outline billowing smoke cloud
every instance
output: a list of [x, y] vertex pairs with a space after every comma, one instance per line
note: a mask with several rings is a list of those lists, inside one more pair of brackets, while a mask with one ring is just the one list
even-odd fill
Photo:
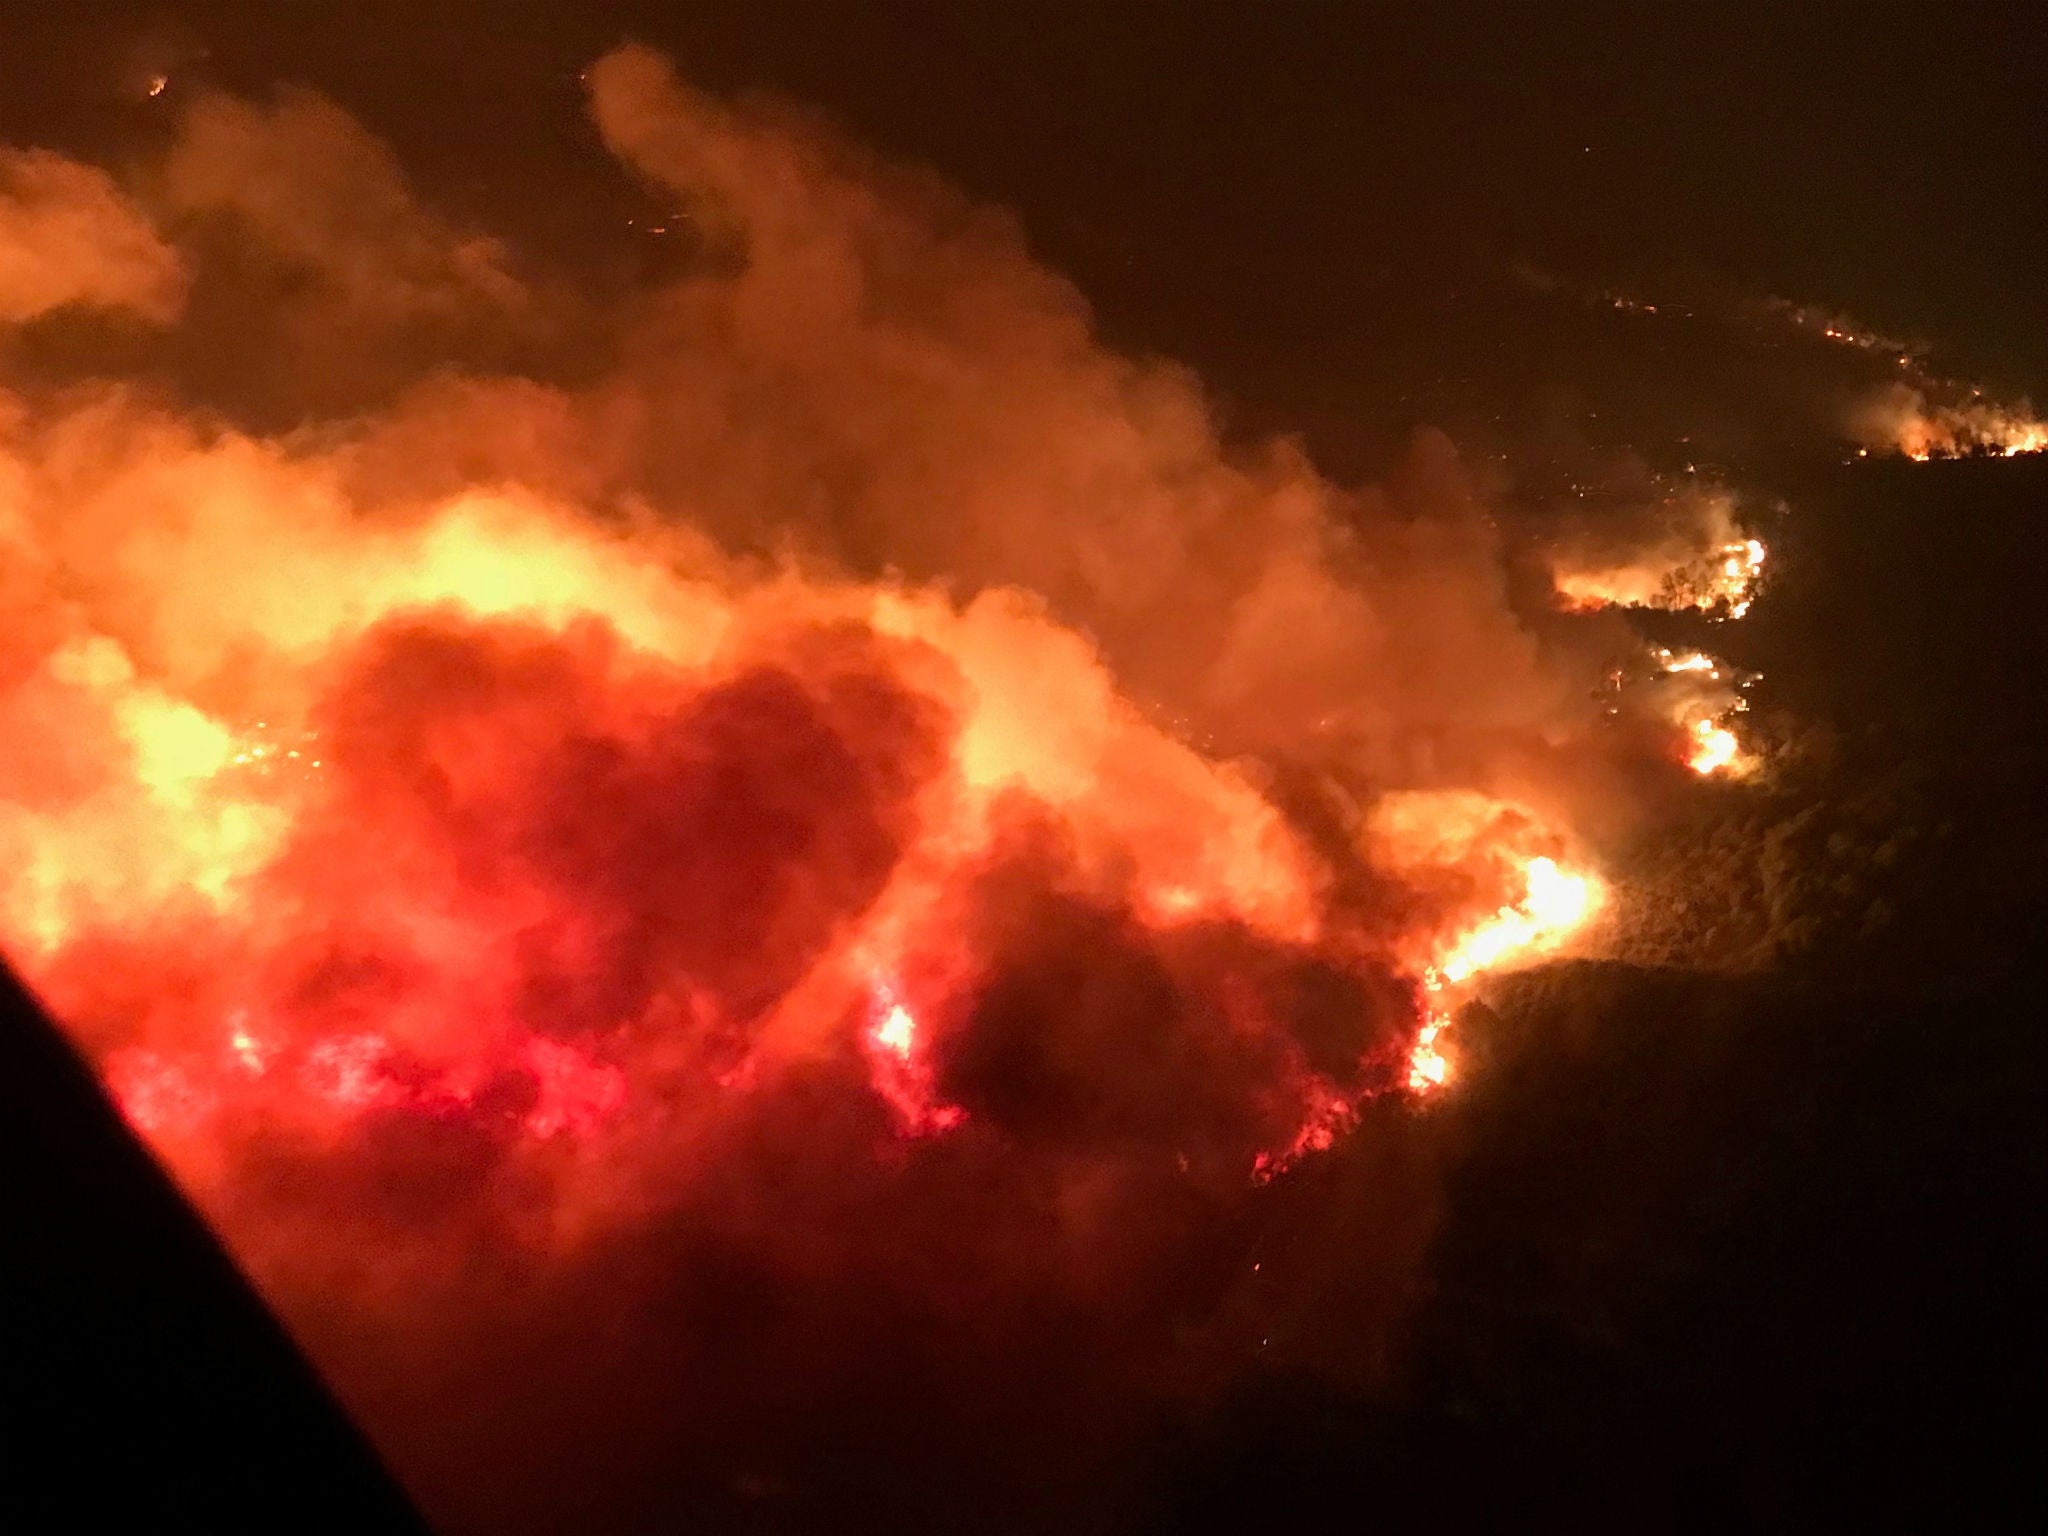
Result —
[[70, 306], [127, 310], [151, 322], [167, 322], [176, 315], [184, 294], [184, 272], [176, 254], [104, 172], [45, 151], [0, 149], [0, 322], [22, 322]]
[[[1227, 445], [1185, 371], [1106, 350], [1073, 289], [1035, 264], [1010, 222], [782, 110], [713, 100], [629, 47], [590, 69], [590, 107], [606, 146], [672, 210], [676, 270], [603, 303], [421, 205], [383, 145], [328, 102], [201, 97], [132, 189], [54, 157], [11, 158], [0, 216], [0, 317], [93, 305], [176, 325], [124, 381], [20, 378], [0, 404], [0, 729], [0, 926], [18, 958], [436, 1514], [457, 1530], [640, 1528], [692, 1508], [806, 1519], [851, 1500], [944, 1526], [989, 1488], [1047, 1520], [1151, 1412], [1209, 1389], [1259, 1352], [1243, 1227], [1270, 1181], [1347, 1136], [1399, 1145], [1411, 1095], [1443, 1080], [1442, 1035], [1471, 977], [1575, 941], [1598, 902], [1577, 817], [1672, 754], [1612, 717], [1584, 653], [1526, 621], [1496, 519], [1446, 440], [1427, 435], [1385, 488], [1333, 486], [1291, 444]], [[1381, 1191], [1347, 1291], [1351, 1358], [1381, 1369], [1428, 1229], [1426, 1179]], [[1672, 523], [1687, 559], [1737, 538], [1725, 507]]]
[[162, 166], [160, 197], [176, 218], [234, 221], [259, 246], [311, 285], [326, 307], [323, 329], [347, 322], [394, 328], [460, 312], [514, 311], [525, 298], [496, 241], [463, 233], [416, 202], [389, 150], [338, 107], [311, 92], [294, 91], [265, 107], [209, 92], [188, 108], [178, 142]]
[[1221, 445], [1196, 381], [1172, 365], [1121, 358], [1094, 343], [1082, 298], [1031, 260], [1009, 221], [926, 180], [891, 172], [770, 112], [743, 113], [687, 89], [652, 55], [625, 49], [591, 70], [592, 107], [608, 144], [685, 208], [737, 269], [730, 278], [683, 285], [651, 316], [630, 361], [635, 408], [651, 401], [658, 420], [635, 426], [651, 457], [641, 473], [727, 539], [757, 538], [764, 504], [856, 565], [1028, 587], [1100, 639], [1129, 684], [1247, 747], [1299, 742], [1318, 720], [1356, 721], [1359, 740], [1415, 746], [1430, 714], [1432, 747], [1455, 752], [1471, 734], [1533, 733], [1555, 719], [1558, 693], [1505, 605], [1493, 537], [1446, 444], [1424, 443], [1408, 481], [1392, 491], [1354, 494], [1330, 486], [1286, 443], [1236, 455]]

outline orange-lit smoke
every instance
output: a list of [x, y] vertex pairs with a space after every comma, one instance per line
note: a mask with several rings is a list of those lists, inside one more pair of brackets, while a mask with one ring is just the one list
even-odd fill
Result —
[[1761, 540], [1742, 534], [1734, 520], [1732, 502], [1721, 496], [1678, 498], [1679, 515], [1668, 520], [1665, 533], [1649, 548], [1637, 548], [1618, 561], [1591, 551], [1561, 548], [1553, 559], [1553, 582], [1561, 607], [1583, 611], [1609, 607], [1691, 610], [1737, 620], [1749, 612], [1768, 554]]
[[[1639, 530], [1634, 553], [1616, 550], [1613, 531], [1568, 522], [1549, 550], [1551, 582], [1559, 607], [1587, 614], [1611, 608], [1694, 613], [1716, 623], [1741, 620], [1755, 603], [1766, 569], [1768, 548], [1738, 521], [1734, 499], [1725, 492], [1690, 487], [1664, 498], [1643, 517], [1624, 520], [1622, 526]], [[1701, 777], [1746, 775], [1757, 764], [1732, 727], [1731, 718], [1748, 707], [1738, 690], [1757, 679], [1740, 677], [1705, 651], [1650, 647], [1647, 652], [1648, 670], [1661, 684], [1650, 706], [1673, 730], [1672, 754]], [[1651, 530], [1646, 538], [1639, 531], [1644, 520]]]
[[107, 173], [45, 151], [0, 148], [0, 324], [25, 321], [72, 306], [127, 311], [150, 322], [169, 321], [182, 303], [186, 279], [175, 252], [127, 201]]
[[[771, 109], [728, 106], [627, 47], [589, 72], [593, 117], [629, 171], [698, 212], [699, 260], [613, 311], [521, 269], [501, 244], [426, 210], [388, 150], [328, 102], [197, 97], [172, 147], [133, 187], [48, 155], [0, 160], [0, 321], [109, 309], [188, 342], [124, 381], [14, 378], [0, 398], [0, 934], [21, 966], [434, 1508], [486, 1526], [587, 1482], [632, 1489], [684, 1441], [714, 1457], [725, 1424], [784, 1425], [885, 1361], [1029, 1358], [1048, 1315], [1100, 1370], [1161, 1343], [1127, 1309], [1188, 1271], [1184, 1255], [1259, 1182], [1454, 1075], [1450, 1018], [1481, 976], [1581, 942], [1603, 891], [1553, 786], [1600, 743], [1598, 712], [1516, 617], [1493, 524], [1446, 441], [1426, 436], [1388, 488], [1333, 487], [1292, 446], [1226, 447], [1184, 371], [1109, 353], [1072, 289], [1031, 262], [1008, 222]], [[1692, 528], [1652, 598], [1741, 610], [1762, 546]], [[575, 385], [510, 365], [581, 326]], [[223, 249], [253, 289], [180, 309]], [[467, 1380], [503, 1371], [503, 1403], [445, 1428]], [[1282, 790], [1292, 773], [1351, 811], [1312, 824]], [[807, 1296], [840, 1324], [802, 1324], [758, 1296]], [[207, 345], [213, 325], [262, 344]]]
[[1939, 387], [1930, 381], [1927, 389], [1901, 383], [1890, 385], [1864, 402], [1855, 412], [1850, 431], [1867, 451], [1896, 453], [1918, 461], [1983, 454], [2008, 457], [2048, 450], [2048, 426], [2024, 400], [2008, 405], [1985, 399], [1979, 391], [1950, 391], [1958, 397], [1945, 403], [1928, 392]]

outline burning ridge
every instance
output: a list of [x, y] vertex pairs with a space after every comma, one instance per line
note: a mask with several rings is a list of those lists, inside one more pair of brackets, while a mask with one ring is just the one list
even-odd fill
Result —
[[[1387, 487], [1337, 488], [1286, 443], [1227, 447], [1182, 369], [1109, 353], [1070, 287], [1032, 262], [1008, 221], [773, 107], [720, 102], [629, 46], [588, 72], [592, 114], [609, 150], [691, 237], [674, 273], [606, 303], [421, 205], [387, 148], [317, 96], [190, 101], [166, 150], [127, 183], [41, 151], [0, 157], [0, 320], [127, 363], [51, 377], [45, 350], [0, 354], [0, 576], [10, 621], [0, 642], [0, 934], [114, 1093], [337, 1380], [427, 1505], [461, 1527], [505, 1528], [592, 1497], [659, 1504], [682, 1478], [784, 1478], [874, 1390], [927, 1430], [973, 1401], [986, 1455], [1012, 1412], [1039, 1427], [1196, 1387], [1241, 1357], [1228, 1286], [1197, 1261], [1263, 1184], [1453, 1078], [1455, 1010], [1484, 974], [1584, 943], [1603, 900], [1579, 817], [1636, 776], [1736, 762], [1718, 694], [1652, 707], [1648, 734], [1617, 728], [1593, 654], [1541, 639], [1511, 597], [1501, 532], [1446, 441], [1426, 435]], [[1594, 539], [1552, 572], [1559, 606], [1746, 610], [1765, 549], [1712, 497], [1625, 548]], [[1392, 1277], [1416, 1261], [1420, 1221], [1389, 1221], [1381, 1260]], [[1718, 666], [1663, 652], [1642, 669], [1699, 691]]]

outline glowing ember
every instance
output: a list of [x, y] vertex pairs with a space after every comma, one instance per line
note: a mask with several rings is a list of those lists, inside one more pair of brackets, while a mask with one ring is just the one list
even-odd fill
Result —
[[909, 1138], [951, 1131], [965, 1120], [965, 1111], [960, 1106], [938, 1102], [931, 1066], [919, 1051], [917, 1019], [886, 985], [876, 987], [877, 1020], [867, 1033], [873, 1087], [890, 1109], [900, 1134]]

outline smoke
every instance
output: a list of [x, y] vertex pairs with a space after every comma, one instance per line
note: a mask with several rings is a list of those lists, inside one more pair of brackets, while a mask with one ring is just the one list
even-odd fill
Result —
[[71, 306], [126, 310], [150, 322], [167, 323], [177, 315], [184, 293], [185, 275], [178, 258], [106, 173], [46, 151], [0, 149], [0, 323], [19, 323]]
[[[2048, 450], [2048, 427], [2035, 414], [2029, 401], [2002, 403], [1983, 398], [1980, 392], [1923, 378], [1920, 387], [1896, 382], [1862, 397], [1851, 414], [1850, 433], [1868, 451], [1899, 453], [1916, 460], [1983, 453], [2010, 456]], [[1950, 400], [1930, 399], [1930, 392], [1950, 395]]]
[[1760, 541], [1752, 541], [1738, 518], [1734, 497], [1723, 488], [1694, 482], [1654, 490], [1620, 516], [1610, 507], [1596, 517], [1567, 513], [1554, 520], [1547, 544], [1553, 586], [1561, 602], [1571, 609], [1610, 607], [1721, 611], [1738, 618], [1745, 612], [1765, 554]]
[[[796, 1520], [857, 1500], [943, 1526], [993, 1487], [1047, 1521], [1165, 1404], [1200, 1399], [1268, 1347], [1248, 1253], [1270, 1180], [1349, 1139], [1359, 1168], [1396, 1167], [1348, 1238], [1340, 1360], [1384, 1374], [1427, 1239], [1432, 1189], [1407, 1156], [1418, 1049], [1435, 1050], [1472, 974], [1577, 941], [1598, 882], [1566, 870], [1668, 762], [1669, 721], [1617, 724], [1595, 688], [1602, 655], [1531, 619], [1496, 512], [1447, 439], [1426, 433], [1385, 487], [1335, 486], [1291, 443], [1228, 444], [1186, 370], [1106, 349], [1074, 289], [1035, 262], [1011, 221], [777, 106], [715, 100], [630, 46], [589, 70], [590, 111], [605, 145], [663, 208], [674, 269], [618, 295], [586, 292], [421, 203], [387, 149], [336, 106], [301, 91], [262, 105], [206, 93], [129, 184], [46, 154], [0, 161], [0, 317], [25, 323], [65, 306], [132, 311], [166, 331], [120, 378], [17, 376], [0, 402], [0, 730], [0, 924], [20, 961], [435, 1515], [454, 1529], [636, 1528], [690, 1509]], [[1708, 501], [1661, 521], [1655, 548], [1600, 547], [1619, 566], [1727, 559], [1731, 509]]]

